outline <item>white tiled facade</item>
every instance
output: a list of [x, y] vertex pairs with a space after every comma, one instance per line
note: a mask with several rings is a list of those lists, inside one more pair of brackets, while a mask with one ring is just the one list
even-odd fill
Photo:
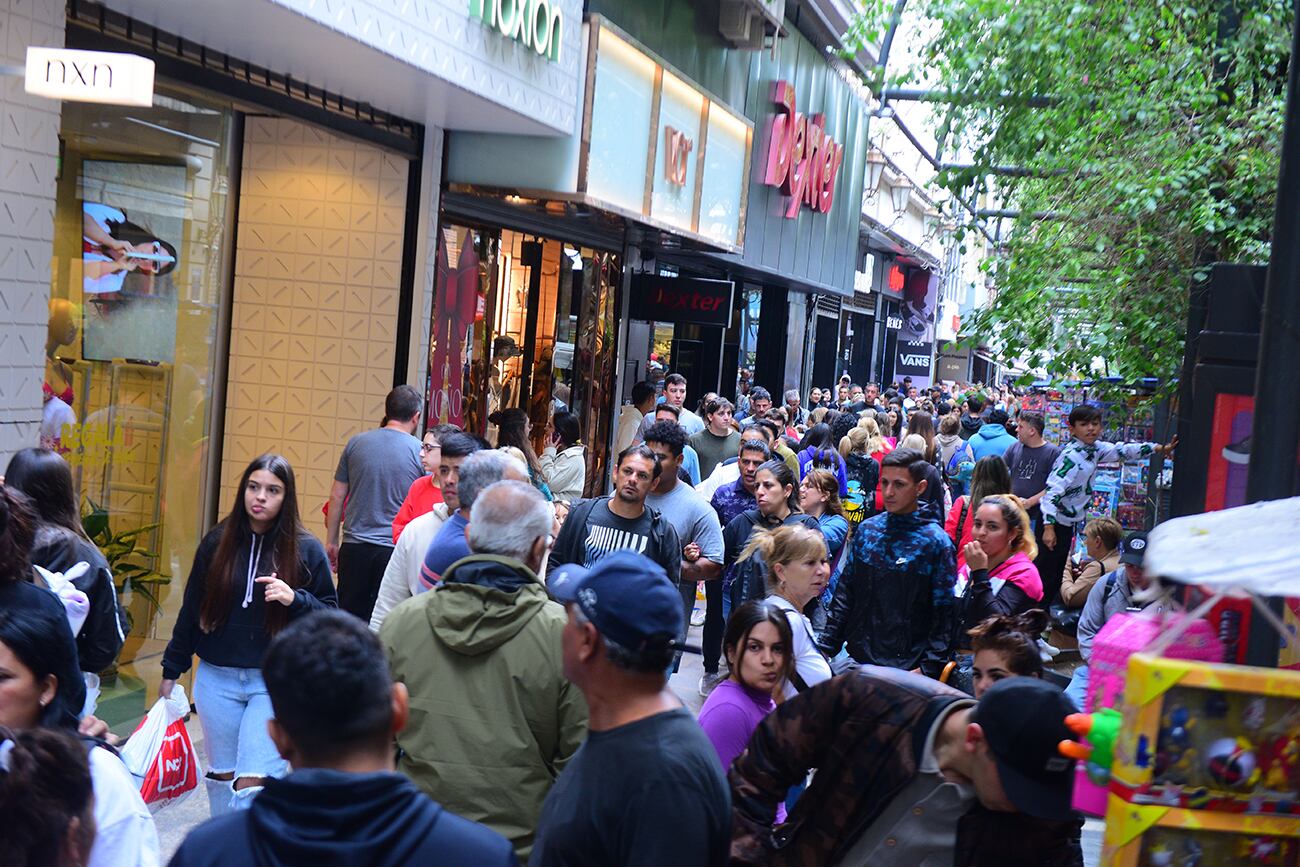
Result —
[[235, 278], [220, 503], [232, 502], [235, 485], [248, 461], [269, 450], [284, 454], [295, 469], [299, 502], [308, 530], [324, 535], [319, 508], [326, 499], [342, 446], [351, 435], [378, 425], [394, 375], [403, 234], [409, 164], [401, 157], [291, 119], [250, 117], [246, 121], [235, 260]]
[[[48, 311], [60, 103], [26, 94], [21, 76], [0, 76], [0, 274], [5, 275], [0, 282], [0, 473], [14, 451], [37, 444], [42, 408], [41, 386]], [[64, 5], [62, 0], [0, 0], [0, 65], [23, 65], [28, 45], [62, 46], [64, 38]]]
[[467, 14], [470, 0], [272, 0], [278, 4], [433, 75], [564, 132], [573, 131], [577, 115], [578, 70], [585, 63], [581, 55], [581, 31], [583, 4], [578, 0], [554, 0], [553, 5], [561, 9], [564, 24], [559, 62], [550, 62], [529, 49], [511, 41]]

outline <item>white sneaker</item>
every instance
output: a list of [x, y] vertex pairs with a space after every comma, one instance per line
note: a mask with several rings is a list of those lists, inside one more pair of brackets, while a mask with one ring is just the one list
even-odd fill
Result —
[[696, 608], [691, 611], [690, 624], [693, 627], [699, 627], [703, 625], [706, 619], [706, 611], [702, 609]]
[[1040, 658], [1045, 663], [1050, 662], [1060, 653], [1060, 649], [1048, 643], [1041, 638], [1038, 638], [1038, 645], [1040, 652]]
[[701, 677], [699, 683], [698, 692], [701, 697], [707, 697], [716, 687], [721, 682], [726, 679], [727, 674], [720, 672], [705, 672]]

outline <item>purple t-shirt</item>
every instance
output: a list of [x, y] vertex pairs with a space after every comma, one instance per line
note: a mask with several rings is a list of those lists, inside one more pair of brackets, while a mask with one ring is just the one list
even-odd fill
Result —
[[[776, 706], [772, 696], [753, 692], [729, 678], [717, 685], [701, 707], [698, 721], [719, 756], [724, 773], [728, 772], [731, 764], [744, 751], [755, 728]], [[776, 819], [778, 823], [785, 820], [785, 808], [783, 804], [778, 807]]]

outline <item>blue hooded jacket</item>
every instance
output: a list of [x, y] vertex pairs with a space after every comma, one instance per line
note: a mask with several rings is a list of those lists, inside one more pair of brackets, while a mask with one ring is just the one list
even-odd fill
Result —
[[1009, 447], [1017, 442], [1016, 437], [1010, 434], [1004, 425], [986, 422], [980, 428], [968, 441], [976, 461], [986, 456], [995, 455], [1001, 457]]

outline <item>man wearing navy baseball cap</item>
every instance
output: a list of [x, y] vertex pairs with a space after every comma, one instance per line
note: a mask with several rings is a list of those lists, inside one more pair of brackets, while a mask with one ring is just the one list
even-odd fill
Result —
[[589, 736], [553, 785], [542, 810], [529, 865], [621, 864], [667, 864], [703, 867], [726, 864], [730, 835], [730, 805], [727, 787], [711, 745], [693, 716], [667, 687], [667, 674], [683, 624], [682, 597], [661, 566], [635, 551], [615, 551], [588, 568], [568, 563], [548, 577], [548, 590], [566, 609], [568, 619], [562, 634], [564, 675], [584, 692], [589, 708]]

